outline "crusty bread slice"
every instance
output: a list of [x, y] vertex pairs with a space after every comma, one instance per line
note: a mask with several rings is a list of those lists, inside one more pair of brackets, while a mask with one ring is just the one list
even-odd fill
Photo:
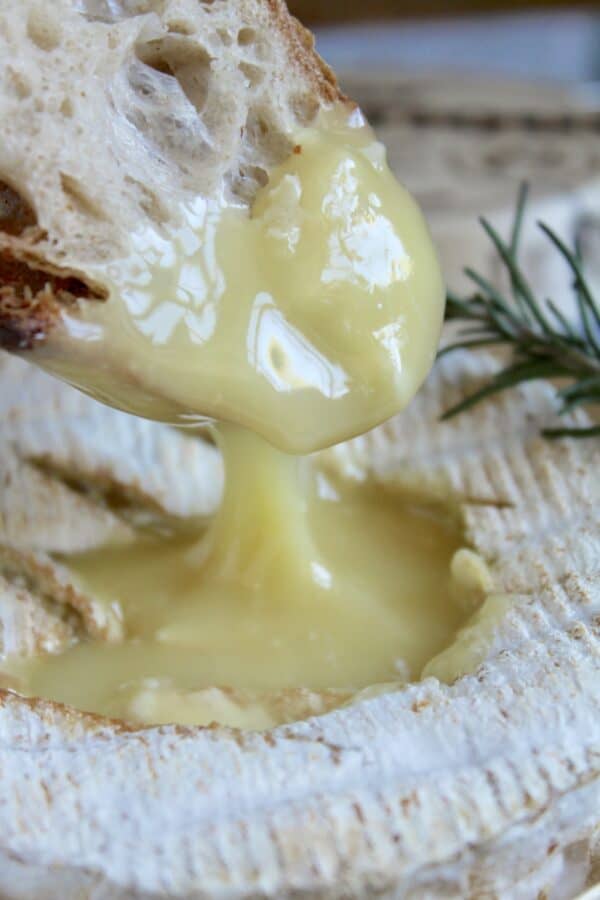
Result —
[[3, 124], [0, 140], [0, 347], [25, 350], [42, 341], [58, 318], [61, 304], [72, 304], [79, 298], [102, 300], [104, 290], [88, 278], [87, 265], [108, 259], [122, 251], [132, 230], [148, 222], [154, 225], [177, 221], [179, 200], [222, 190], [238, 203], [249, 204], [271, 170], [291, 152], [293, 132], [313, 119], [320, 107], [340, 97], [333, 74], [314, 51], [312, 35], [290, 16], [281, 0], [55, 0], [3, 0], [0, 22], [0, 119]]

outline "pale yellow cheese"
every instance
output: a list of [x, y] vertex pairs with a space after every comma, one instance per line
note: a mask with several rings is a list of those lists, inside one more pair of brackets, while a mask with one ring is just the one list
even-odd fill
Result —
[[[30, 661], [12, 672], [23, 678], [20, 689], [105, 714], [159, 721], [204, 721], [206, 698], [193, 693], [213, 685], [268, 692], [290, 687], [360, 689], [377, 682], [418, 678], [425, 663], [449, 644], [464, 615], [451, 598], [451, 560], [460, 546], [460, 532], [455, 521], [436, 508], [408, 505], [381, 486], [327, 478], [307, 463], [280, 453], [247, 431], [241, 436], [225, 432], [225, 454], [231, 474], [219, 515], [203, 537], [195, 533], [163, 538], [141, 538], [135, 546], [101, 550], [66, 560], [84, 591], [122, 609], [127, 640], [119, 645], [91, 641], [80, 643], [64, 654]], [[245, 711], [243, 721], [261, 727], [265, 713], [258, 707]], [[230, 706], [212, 715], [232, 722]]]
[[514, 603], [514, 597], [508, 594], [489, 594], [480, 607], [459, 631], [453, 643], [441, 653], [429, 661], [423, 672], [424, 677], [433, 676], [445, 682], [451, 682], [466, 674], [475, 670], [486, 658], [493, 645], [499, 626]]
[[297, 152], [271, 174], [268, 184], [260, 190], [251, 211], [227, 205], [223, 198], [197, 198], [181, 207], [181, 223], [160, 229], [148, 225], [131, 236], [131, 254], [90, 273], [111, 292], [107, 302], [84, 303], [76, 312], [64, 312], [65, 331], [58, 330], [35, 357], [47, 368], [111, 404], [145, 416], [186, 424], [208, 416], [243, 424], [289, 452], [305, 453], [361, 433], [405, 407], [433, 364], [443, 318], [444, 291], [438, 262], [424, 220], [415, 202], [388, 171], [384, 151], [358, 112], [348, 115], [346, 107], [323, 115], [317, 125], [297, 134]]

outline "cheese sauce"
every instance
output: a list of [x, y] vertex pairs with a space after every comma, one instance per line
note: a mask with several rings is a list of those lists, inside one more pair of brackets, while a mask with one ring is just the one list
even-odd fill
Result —
[[[222, 507], [205, 534], [140, 539], [137, 545], [97, 551], [66, 560], [82, 590], [122, 610], [127, 640], [119, 645], [96, 642], [81, 643], [62, 655], [41, 658], [17, 670], [29, 693], [39, 694], [96, 712], [149, 721], [203, 721], [196, 691], [214, 685], [265, 692], [294, 687], [356, 691], [375, 683], [418, 678], [425, 663], [447, 646], [462, 618], [451, 592], [451, 561], [461, 542], [455, 522], [438, 510], [409, 506], [380, 486], [334, 479], [316, 471], [309, 461], [284, 455], [252, 433], [229, 426], [220, 433], [228, 474]], [[231, 721], [224, 711], [212, 709], [209, 717]], [[260, 725], [260, 710], [256, 710], [250, 724]]]

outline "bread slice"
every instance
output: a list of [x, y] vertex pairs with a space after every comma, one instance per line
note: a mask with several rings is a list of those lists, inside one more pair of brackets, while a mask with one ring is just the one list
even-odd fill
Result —
[[314, 51], [312, 35], [290, 16], [283, 0], [44, 0], [4, 0], [0, 22], [0, 119], [3, 124], [0, 145], [0, 347], [13, 350], [32, 349], [57, 325], [61, 306], [81, 299], [101, 301], [105, 292], [86, 275], [90, 264], [109, 260], [125, 248], [129, 233], [145, 224], [177, 223], [181, 200], [222, 191], [237, 204], [248, 205], [273, 168], [292, 152], [294, 131], [312, 121], [321, 107], [341, 98], [333, 74]]

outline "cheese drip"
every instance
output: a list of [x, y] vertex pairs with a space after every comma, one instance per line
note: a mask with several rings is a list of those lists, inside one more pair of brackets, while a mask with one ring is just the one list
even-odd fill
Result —
[[185, 425], [206, 416], [242, 424], [288, 452], [307, 453], [360, 433], [390, 417], [410, 401], [433, 363], [443, 318], [444, 292], [439, 266], [423, 217], [410, 195], [399, 185], [387, 167], [384, 150], [359, 114], [336, 111], [323, 115], [318, 125], [297, 134], [297, 148], [258, 193], [250, 213], [221, 199], [199, 198], [181, 205], [181, 223], [160, 229], [148, 226], [132, 235], [130, 255], [89, 273], [110, 292], [107, 302], [86, 302], [74, 312], [64, 311], [64, 324], [34, 356], [38, 363], [110, 404], [144, 416]]
[[[284, 455], [250, 432], [227, 425], [218, 433], [226, 464], [225, 494], [219, 511], [204, 535], [189, 534], [164, 538], [141, 538], [135, 546], [106, 549], [66, 559], [82, 590], [122, 609], [127, 639], [120, 646], [88, 640], [60, 655], [43, 657], [12, 668], [24, 693], [39, 694], [94, 712], [151, 722], [221, 722], [255, 728], [278, 722], [278, 713], [272, 709], [274, 695], [291, 688], [339, 689], [349, 695], [371, 684], [417, 678], [426, 662], [449, 644], [462, 616], [451, 598], [451, 560], [461, 541], [454, 523], [440, 511], [409, 505], [376, 484], [348, 482], [316, 472], [311, 461]], [[248, 709], [204, 690], [213, 686], [253, 691], [257, 698]]]

